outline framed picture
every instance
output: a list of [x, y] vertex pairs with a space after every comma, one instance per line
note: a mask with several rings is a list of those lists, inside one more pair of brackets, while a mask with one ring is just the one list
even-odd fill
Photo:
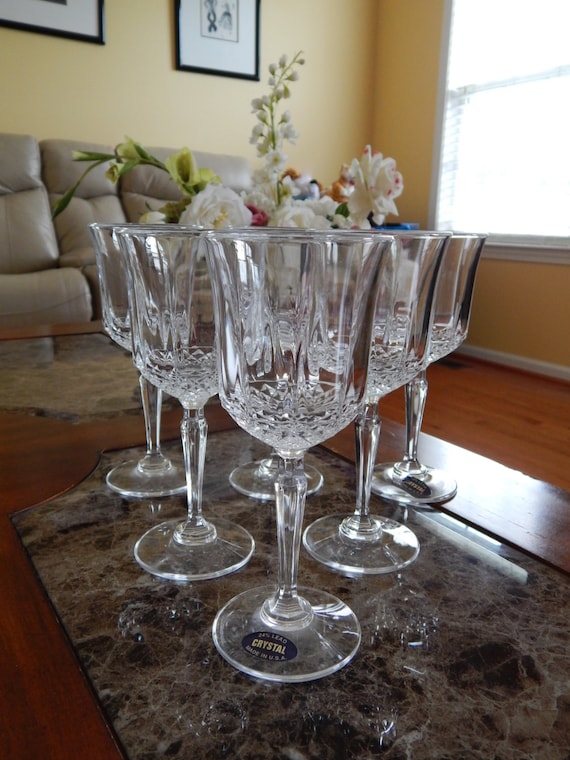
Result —
[[99, 44], [104, 44], [104, 0], [0, 0], [0, 26], [62, 37]]
[[241, 78], [259, 81], [259, 16], [260, 0], [174, 0], [176, 44], [176, 69], [208, 74]]

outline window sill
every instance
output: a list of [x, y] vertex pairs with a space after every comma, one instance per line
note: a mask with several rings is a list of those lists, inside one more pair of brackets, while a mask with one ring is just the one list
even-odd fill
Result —
[[538, 242], [524, 241], [510, 241], [498, 240], [490, 237], [483, 250], [482, 257], [487, 259], [546, 264], [570, 265], [570, 241], [556, 240], [552, 242], [542, 241]]

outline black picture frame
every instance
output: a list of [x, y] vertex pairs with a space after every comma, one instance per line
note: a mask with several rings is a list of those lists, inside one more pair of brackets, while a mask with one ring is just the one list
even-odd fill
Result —
[[0, 0], [0, 26], [75, 40], [104, 45], [104, 0]]
[[259, 81], [260, 0], [204, 0], [174, 0], [176, 63], [177, 70]]

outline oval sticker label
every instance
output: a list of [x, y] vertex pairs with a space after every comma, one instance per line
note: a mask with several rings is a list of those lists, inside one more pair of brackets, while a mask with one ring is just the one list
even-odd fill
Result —
[[428, 485], [416, 477], [408, 476], [401, 481], [398, 485], [411, 495], [420, 498], [428, 498], [431, 494], [431, 490]]
[[242, 640], [242, 646], [244, 650], [254, 657], [270, 661], [286, 661], [293, 660], [297, 655], [297, 648], [293, 642], [286, 638], [276, 633], [267, 631], [249, 633]]

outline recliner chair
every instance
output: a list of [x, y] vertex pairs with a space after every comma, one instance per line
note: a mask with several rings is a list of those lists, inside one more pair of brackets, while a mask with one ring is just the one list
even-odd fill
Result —
[[90, 321], [93, 314], [92, 297], [87, 279], [77, 267], [63, 266], [53, 225], [47, 191], [42, 180], [40, 149], [36, 139], [26, 135], [0, 134], [0, 326], [5, 327]]

